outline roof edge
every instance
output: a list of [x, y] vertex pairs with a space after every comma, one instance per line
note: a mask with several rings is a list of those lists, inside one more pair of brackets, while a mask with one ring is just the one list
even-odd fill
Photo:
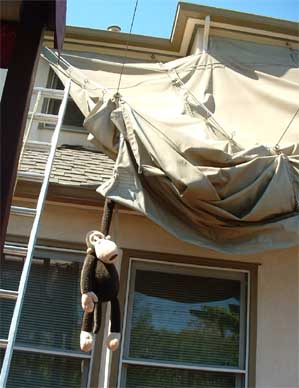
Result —
[[[203, 21], [208, 14], [213, 22], [220, 23], [242, 28], [243, 27], [255, 29], [269, 33], [277, 33], [292, 36], [297, 39], [299, 34], [299, 23], [291, 21], [241, 12], [189, 3], [179, 2], [178, 4], [171, 35], [169, 39], [150, 36], [118, 32], [71, 26], [66, 26], [65, 37], [65, 47], [74, 44], [83, 45], [87, 44], [89, 48], [98, 46], [117, 48], [122, 49], [126, 47], [128, 43], [130, 47], [135, 48], [137, 51], [150, 50], [154, 53], [162, 52], [177, 55], [180, 51], [181, 47], [186, 30], [188, 19], [196, 19]], [[50, 34], [49, 31], [46, 36], [46, 41], [49, 40]], [[262, 34], [258, 31], [257, 35]]]
[[182, 2], [178, 2], [177, 13], [173, 28], [174, 35], [176, 31], [175, 22], [180, 23], [189, 17], [203, 19], [209, 15], [213, 21], [217, 22], [230, 24], [235, 26], [255, 28], [270, 32], [277, 32], [283, 34], [293, 35], [294, 37], [298, 37], [299, 33], [299, 22], [291, 21], [285, 19], [281, 19], [265, 16], [226, 9]]

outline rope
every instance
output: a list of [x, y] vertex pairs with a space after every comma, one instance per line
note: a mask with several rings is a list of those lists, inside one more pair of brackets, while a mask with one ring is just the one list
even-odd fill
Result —
[[296, 116], [299, 111], [299, 105], [295, 113], [291, 119], [289, 123], [283, 132], [276, 144], [274, 148], [277, 149], [279, 148], [279, 144], [282, 139], [286, 133]]
[[121, 79], [123, 74], [124, 68], [126, 61], [128, 53], [129, 41], [129, 40], [132, 30], [134, 22], [137, 9], [138, 4], [138, 0], [136, 0], [135, 5], [135, 6], [131, 23], [128, 40], [127, 39], [125, 55], [123, 61], [120, 75], [117, 88], [116, 94], [118, 94], [121, 82]]

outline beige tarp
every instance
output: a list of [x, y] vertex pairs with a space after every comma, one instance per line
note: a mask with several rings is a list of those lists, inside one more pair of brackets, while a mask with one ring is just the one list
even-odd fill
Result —
[[[86, 118], [85, 125], [94, 144], [116, 160], [113, 178], [97, 189], [101, 194], [141, 212], [179, 238], [192, 243], [224, 252], [249, 253], [270, 249], [287, 247], [298, 244], [299, 162], [299, 114], [295, 117], [287, 131], [283, 134], [299, 106], [299, 85], [298, 52], [286, 47], [280, 47], [216, 38], [210, 40], [209, 52], [180, 59], [165, 64], [157, 63], [128, 63], [123, 67], [121, 61], [88, 57], [69, 53], [62, 56], [71, 66], [52, 66], [63, 82], [69, 75], [73, 81], [71, 94]], [[119, 95], [115, 96], [122, 71]]]

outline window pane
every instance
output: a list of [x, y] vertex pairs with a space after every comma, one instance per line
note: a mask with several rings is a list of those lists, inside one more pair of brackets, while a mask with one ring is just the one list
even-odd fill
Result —
[[236, 280], [176, 273], [157, 272], [136, 269], [135, 279], [130, 330], [130, 342], [126, 352], [130, 359], [138, 359], [212, 366], [239, 367], [240, 308], [241, 288], [241, 280]]
[[[61, 357], [52, 356], [15, 351], [13, 357], [7, 387], [10, 388], [39, 388], [43, 387], [56, 388], [77, 388], [81, 386], [81, 360]], [[1, 349], [1, 364], [5, 352]]]
[[[70, 96], [67, 105], [63, 122], [63, 125], [83, 129], [84, 116], [73, 100], [72, 100]], [[42, 110], [43, 113], [48, 113], [52, 114], [57, 115], [61, 104], [61, 100], [49, 99], [44, 99], [44, 102]], [[49, 74], [49, 78], [48, 87], [55, 89], [64, 89], [64, 85], [53, 71], [51, 70]]]
[[[32, 265], [26, 294], [21, 316], [16, 342], [33, 346], [42, 346], [48, 348], [58, 348], [62, 350], [74, 350], [79, 351], [79, 340], [81, 316], [79, 281], [80, 277], [80, 267], [79, 263], [75, 263], [47, 260], [35, 260]], [[20, 261], [5, 260], [1, 268], [1, 288], [16, 290], [18, 286], [22, 265]], [[14, 302], [10, 300], [0, 299], [0, 312], [1, 316], [0, 331], [1, 338], [7, 338], [11, 318], [14, 306]]]
[[[73, 100], [69, 99], [67, 105], [63, 122], [63, 125], [67, 125], [70, 126], [83, 128], [84, 115], [81, 112]], [[48, 109], [46, 113], [50, 113], [56, 115], [58, 115], [59, 109], [61, 104], [61, 100], [48, 100]]]
[[241, 378], [230, 374], [222, 373], [217, 373], [185, 370], [137, 366], [126, 366], [126, 381], [124, 385], [127, 388], [177, 388], [232, 388], [241, 385], [237, 384], [237, 379]]
[[83, 127], [84, 116], [79, 109], [73, 100], [69, 100], [67, 106], [64, 118], [63, 124], [65, 125], [77, 127]]

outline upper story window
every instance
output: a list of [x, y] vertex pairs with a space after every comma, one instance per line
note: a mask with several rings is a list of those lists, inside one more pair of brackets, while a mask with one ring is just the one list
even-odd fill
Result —
[[[64, 118], [62, 126], [62, 130], [79, 131], [86, 131], [83, 127], [84, 116], [70, 96], [69, 98]], [[60, 100], [49, 99], [45, 99], [42, 109], [42, 113], [56, 114], [57, 116], [61, 102]], [[52, 69], [50, 69], [49, 74], [47, 85], [47, 88], [54, 89], [64, 89], [64, 86]], [[54, 125], [45, 124], [42, 128], [52, 128]]]

